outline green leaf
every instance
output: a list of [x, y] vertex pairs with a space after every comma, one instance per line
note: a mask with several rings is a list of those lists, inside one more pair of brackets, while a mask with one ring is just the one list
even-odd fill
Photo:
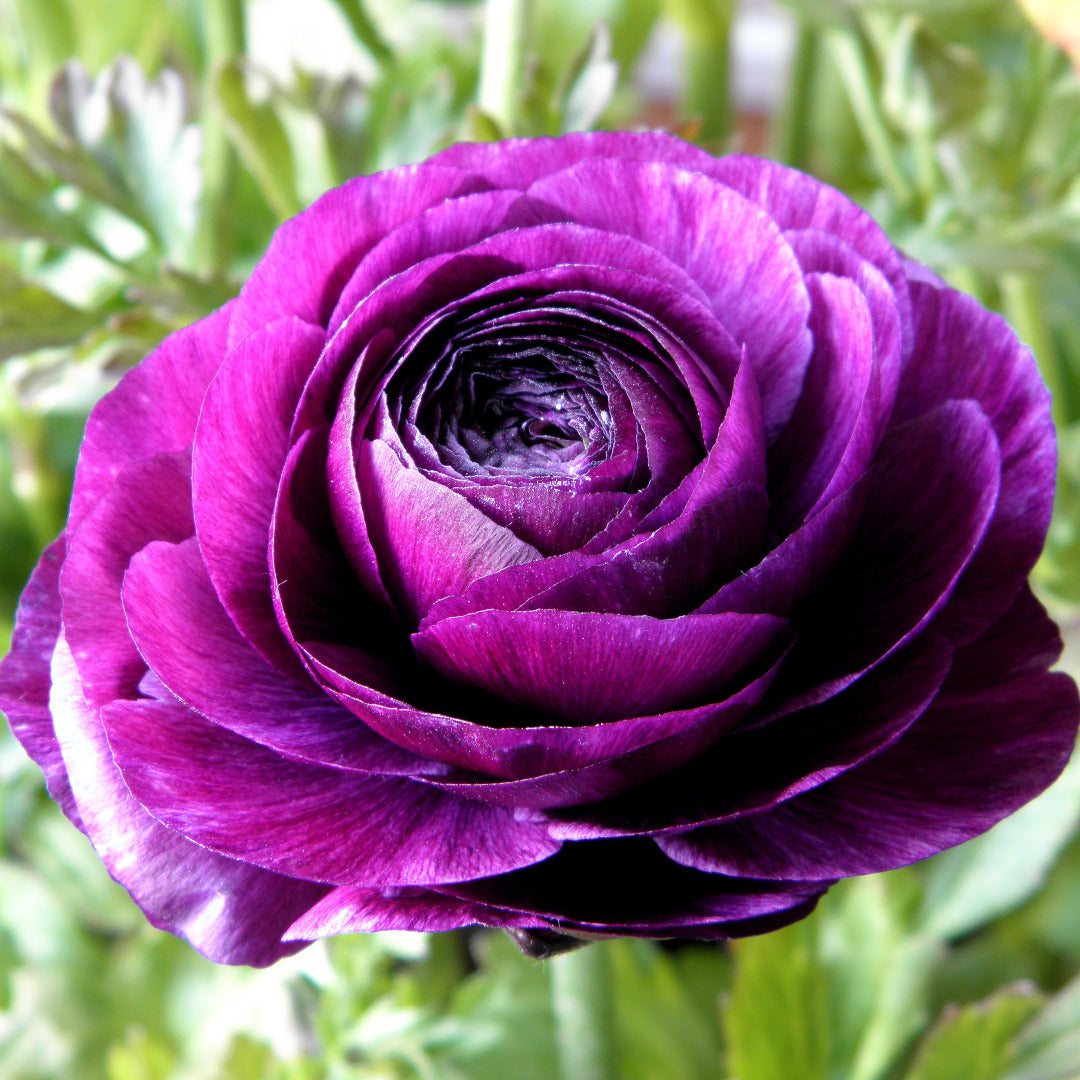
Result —
[[1009, 1070], [1005, 1080], [1071, 1080], [1080, 1075], [1080, 979], [1076, 979], [1048, 1003], [1046, 1007], [1021, 1032], [1015, 1044], [1015, 1063]]
[[213, 100], [225, 129], [242, 160], [255, 179], [268, 203], [281, 220], [298, 213], [303, 206], [297, 191], [293, 153], [284, 127], [268, 94], [257, 102], [248, 87], [246, 67], [239, 60], [228, 60], [221, 64], [212, 79]]
[[342, 12], [358, 40], [379, 63], [385, 64], [393, 60], [393, 53], [367, 10], [363, 0], [334, 0], [335, 4]]
[[58, 246], [82, 246], [108, 258], [108, 254], [96, 239], [76, 217], [60, 210], [53, 200], [53, 183], [34, 170], [12, 146], [0, 142], [0, 239], [24, 239], [37, 238]]
[[587, 46], [568, 69], [565, 81], [567, 88], [562, 96], [560, 133], [589, 130], [597, 124], [613, 98], [618, 82], [619, 66], [611, 57], [611, 32], [605, 23], [599, 21], [594, 28]]
[[1076, 755], [1056, 783], [1040, 796], [987, 833], [930, 860], [925, 867], [926, 888], [921, 924], [926, 932], [945, 941], [964, 936], [1023, 903], [1042, 887], [1050, 870], [1080, 824], [1080, 755]]
[[115, 1044], [109, 1048], [106, 1063], [108, 1080], [168, 1080], [173, 1074], [175, 1059], [169, 1048], [148, 1036], [145, 1032], [134, 1029], [123, 1043]]
[[736, 1080], [825, 1080], [829, 1073], [829, 990], [826, 974], [817, 956], [816, 925], [805, 920], [775, 933], [731, 943], [735, 964], [731, 993], [723, 1013], [728, 1074]]
[[54, 80], [50, 97], [50, 109], [56, 123], [75, 145], [83, 148], [102, 169], [116, 192], [122, 193], [119, 208], [128, 213], [158, 239], [163, 252], [175, 262], [184, 263], [196, 221], [200, 187], [199, 159], [200, 129], [186, 122], [187, 94], [182, 78], [173, 69], [166, 68], [150, 83], [134, 60], [123, 56], [93, 80], [79, 61], [68, 62]]
[[76, 341], [103, 321], [101, 313], [81, 311], [35, 283], [22, 279], [12, 271], [0, 266], [0, 359], [52, 346], [67, 344]]
[[620, 1080], [715, 1080], [722, 1054], [722, 1036], [720, 1028], [720, 999], [729, 982], [728, 959], [719, 946], [687, 946], [668, 952], [653, 942], [639, 941], [610, 942]]
[[1013, 1057], [1013, 1043], [1020, 1031], [1041, 1007], [1042, 999], [1032, 987], [1019, 986], [1004, 990], [981, 1004], [948, 1010], [940, 1022], [925, 1040], [904, 1080], [1002, 1080]]
[[910, 929], [910, 910], [916, 901], [917, 885], [908, 870], [843, 882], [823, 901], [819, 924], [820, 959], [828, 978], [834, 1073], [848, 1080], [871, 1080], [884, 1075], [907, 1045], [922, 1031], [928, 1020], [928, 983], [942, 954], [939, 943]]

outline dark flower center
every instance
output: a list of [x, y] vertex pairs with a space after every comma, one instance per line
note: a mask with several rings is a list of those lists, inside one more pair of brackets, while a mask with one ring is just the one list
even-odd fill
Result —
[[604, 346], [580, 326], [527, 323], [523, 325], [460, 327], [439, 350], [437, 356], [403, 365], [387, 386], [387, 400], [396, 422], [411, 425], [434, 450], [442, 464], [460, 474], [559, 479], [580, 477], [609, 456], [617, 436], [602, 372], [606, 365]]
[[434, 431], [435, 409], [421, 410], [421, 428], [437, 447], [457, 443], [480, 467], [528, 475], [581, 474], [605, 454], [611, 439], [611, 418], [596, 373], [596, 357], [552, 346], [499, 341], [493, 344], [465, 347], [457, 353], [452, 393], [459, 394], [456, 408], [438, 410], [439, 428]]

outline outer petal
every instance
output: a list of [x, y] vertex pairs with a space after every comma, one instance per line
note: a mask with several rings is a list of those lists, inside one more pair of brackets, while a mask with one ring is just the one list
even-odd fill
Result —
[[1067, 675], [1028, 671], [964, 698], [945, 694], [903, 738], [880, 755], [834, 781], [764, 813], [658, 842], [672, 858], [699, 869], [789, 880], [826, 878], [878, 872], [913, 862], [981, 834], [1044, 790], [1064, 768], [1075, 743], [1078, 713], [1077, 688]]
[[87, 514], [106, 493], [122, 468], [140, 459], [187, 449], [191, 445], [205, 390], [225, 355], [227, 334], [234, 305], [232, 301], [213, 314], [168, 337], [146, 360], [124, 375], [115, 389], [101, 399], [90, 414], [77, 466], [68, 526], [69, 535], [74, 535]]
[[325, 340], [322, 331], [295, 319], [280, 321], [249, 337], [231, 353], [208, 390], [197, 430], [193, 455], [193, 496], [196, 525], [203, 557], [221, 602], [238, 629], [269, 662], [288, 672], [297, 672], [299, 665], [281, 636], [274, 614], [267, 561], [270, 527], [278, 483], [289, 449], [288, 435], [297, 401]]
[[118, 698], [136, 697], [146, 666], [129, 635], [121, 601], [122, 578], [133, 555], [155, 539], [179, 542], [190, 537], [194, 529], [190, 501], [190, 457], [187, 451], [161, 454], [128, 465], [73, 538], [60, 577], [65, 636], [80, 672], [84, 695], [96, 709]]
[[298, 945], [280, 943], [283, 932], [326, 892], [326, 887], [278, 875], [215, 854], [160, 825], [133, 799], [117, 769], [97, 715], [83, 697], [70, 652], [62, 637], [54, 655], [50, 706], [71, 785], [79, 805], [84, 828], [112, 876], [124, 885], [155, 926], [184, 936], [198, 950], [217, 962], [263, 966], [295, 951]]
[[429, 162], [404, 166], [373, 176], [357, 178], [329, 192], [277, 230], [269, 248], [241, 292], [230, 334], [230, 346], [279, 318], [294, 316], [312, 325], [325, 328], [343, 288], [362, 257], [392, 229], [442, 200], [477, 189], [480, 185], [458, 170]]
[[310, 880], [363, 886], [422, 885], [499, 874], [547, 858], [559, 848], [542, 827], [518, 822], [506, 812], [450, 796], [410, 780], [361, 775], [295, 762], [211, 724], [182, 706], [148, 701], [114, 703], [103, 710], [103, 720], [117, 764], [131, 792], [160, 822], [200, 844], [242, 861]]
[[394, 930], [421, 932], [437, 932], [475, 925], [495, 927], [547, 927], [547, 923], [539, 917], [530, 918], [519, 913], [502, 911], [495, 907], [453, 899], [430, 890], [410, 889], [378, 890], [345, 886], [334, 889], [286, 932], [286, 940], [308, 940], [337, 934]]
[[633, 839], [567, 845], [557, 856], [543, 864], [514, 873], [464, 884], [440, 887], [439, 892], [465, 900], [487, 904], [526, 915], [541, 915], [560, 926], [594, 933], [639, 936], [665, 936], [693, 934], [700, 928], [759, 918], [793, 909], [824, 892], [825, 884], [759, 882], [689, 871], [666, 859], [650, 841]]
[[381, 739], [313, 684], [298, 683], [273, 669], [240, 637], [218, 602], [199, 555], [197, 541], [192, 538], [180, 544], [152, 543], [135, 556], [124, 578], [123, 599], [130, 633], [147, 663], [173, 694], [209, 719], [238, 734], [301, 761], [364, 772], [406, 775], [446, 771]]
[[0, 704], [13, 732], [28, 754], [43, 771], [49, 793], [71, 820], [81, 827], [49, 711], [50, 664], [60, 630], [59, 576], [66, 549], [65, 537], [62, 533], [44, 552], [20, 600], [10, 651], [0, 664]]
[[918, 342], [897, 396], [896, 421], [901, 422], [932, 409], [948, 397], [976, 399], [989, 419], [1001, 447], [1001, 489], [990, 528], [956, 590], [944, 618], [949, 632], [957, 641], [971, 640], [989, 626], [1009, 607], [1042, 549], [1052, 509], [1056, 455], [1048, 392], [1039, 375], [1033, 357], [1001, 317], [983, 310], [974, 300], [955, 291], [917, 283], [913, 284]]

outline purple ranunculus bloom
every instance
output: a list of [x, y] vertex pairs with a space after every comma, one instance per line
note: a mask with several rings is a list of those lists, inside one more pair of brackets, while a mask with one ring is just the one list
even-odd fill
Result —
[[831, 187], [763, 160], [712, 157], [668, 135], [621, 133], [453, 147], [428, 162], [348, 182], [281, 228], [237, 301], [168, 340], [96, 407], [87, 425], [66, 532], [45, 553], [22, 599], [13, 651], [2, 667], [2, 706], [56, 799], [151, 919], [218, 961], [265, 964], [314, 938], [343, 931], [497, 926], [538, 942], [557, 934], [721, 937], [757, 933], [804, 916], [833, 880], [904, 865], [980, 833], [1044, 789], [1062, 769], [1077, 735], [1078, 703], [1072, 680], [1048, 671], [1061, 642], [1026, 582], [1050, 522], [1055, 453], [1047, 390], [1007, 323], [900, 256], [869, 217]]

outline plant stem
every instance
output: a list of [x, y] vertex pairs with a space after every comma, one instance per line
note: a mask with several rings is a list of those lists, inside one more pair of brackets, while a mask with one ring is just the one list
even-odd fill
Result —
[[550, 972], [561, 1080], [615, 1080], [616, 1075], [612, 981], [609, 948], [603, 943], [595, 943], [556, 957], [547, 962]]
[[523, 86], [524, 66], [531, 0], [486, 0], [478, 102], [480, 111], [496, 121], [504, 133], [511, 135], [516, 134], [520, 99]]
[[818, 33], [801, 19], [797, 27], [785, 103], [773, 127], [770, 156], [783, 163], [798, 168], [805, 167], [809, 142], [817, 48]]
[[1033, 352], [1044, 380], [1051, 392], [1052, 415], [1056, 426], [1063, 427], [1066, 421], [1065, 410], [1066, 404], [1060, 369], [1061, 360], [1048, 322], [1038, 280], [1031, 274], [1010, 273], [1001, 276], [1000, 282], [1004, 311], [1020, 338]]
[[886, 185], [902, 206], [911, 202], [913, 193], [903, 168], [899, 155], [880, 109], [877, 95], [858, 35], [854, 30], [836, 27], [827, 31], [826, 38], [845, 88], [858, 126]]
[[201, 120], [202, 134], [201, 172], [202, 176], [198, 223], [193, 241], [193, 262], [199, 270], [224, 270], [232, 252], [233, 228], [233, 209], [229, 200], [235, 166], [233, 150], [217, 115], [207, 104], [212, 80], [220, 63], [243, 53], [245, 47], [244, 0], [204, 0], [202, 11], [204, 46], [206, 52], [204, 98]]

